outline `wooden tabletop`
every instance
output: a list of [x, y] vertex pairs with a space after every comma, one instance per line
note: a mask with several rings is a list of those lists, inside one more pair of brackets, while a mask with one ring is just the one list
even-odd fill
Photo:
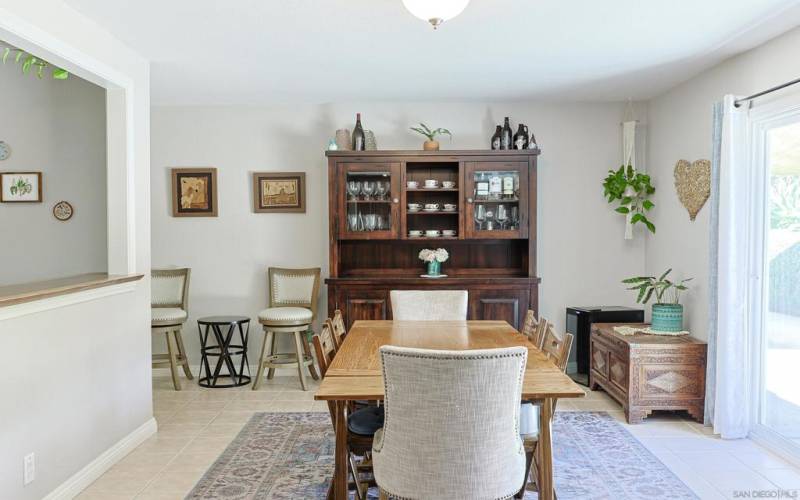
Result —
[[647, 323], [596, 323], [592, 325], [592, 330], [629, 344], [645, 345], [648, 344], [666, 345], [675, 344], [705, 344], [707, 343], [690, 335], [659, 335], [640, 333], [636, 333], [632, 335], [623, 335], [614, 331], [614, 327], [621, 326], [627, 326], [635, 328], [643, 328], [651, 326]]
[[355, 322], [329, 368], [315, 396], [317, 400], [361, 399], [383, 399], [383, 388], [379, 350], [381, 345], [449, 350], [467, 350], [524, 346], [529, 348], [522, 396], [527, 399], [539, 399], [547, 397], [568, 398], [584, 397], [585, 392], [549, 360], [521, 334], [504, 321], [456, 321], [434, 322], [394, 321], [358, 321]]

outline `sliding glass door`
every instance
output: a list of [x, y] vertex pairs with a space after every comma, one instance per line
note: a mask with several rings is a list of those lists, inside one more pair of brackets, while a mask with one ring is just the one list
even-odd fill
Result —
[[762, 174], [762, 183], [758, 183], [756, 198], [764, 202], [757, 204], [763, 209], [759, 217], [764, 242], [756, 242], [757, 251], [763, 272], [756, 299], [758, 303], [754, 320], [754, 345], [757, 357], [757, 412], [754, 433], [800, 458], [800, 111], [789, 112], [785, 111], [756, 125], [754, 137], [755, 166]]

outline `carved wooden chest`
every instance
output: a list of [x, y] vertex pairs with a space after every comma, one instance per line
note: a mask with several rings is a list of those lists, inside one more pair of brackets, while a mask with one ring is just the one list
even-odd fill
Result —
[[638, 423], [654, 410], [685, 410], [696, 420], [703, 422], [706, 364], [706, 343], [689, 336], [662, 336], [639, 334], [627, 336], [616, 333], [612, 328], [622, 324], [608, 323], [593, 324], [590, 340], [591, 367], [589, 377], [590, 389], [600, 387], [623, 406], [628, 423]]

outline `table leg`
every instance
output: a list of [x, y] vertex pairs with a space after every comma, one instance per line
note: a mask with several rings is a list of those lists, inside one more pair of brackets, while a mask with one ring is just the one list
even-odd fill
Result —
[[345, 411], [346, 405], [346, 401], [340, 400], [335, 402], [335, 432], [336, 436], [335, 457], [335, 465], [333, 481], [333, 498], [336, 500], [348, 500], [348, 460], [347, 437], [347, 428]]
[[553, 398], [545, 398], [542, 403], [540, 414], [540, 437], [537, 448], [537, 453], [539, 454], [538, 473], [538, 482], [539, 498], [542, 500], [554, 500], [554, 493], [552, 443], [552, 434]]

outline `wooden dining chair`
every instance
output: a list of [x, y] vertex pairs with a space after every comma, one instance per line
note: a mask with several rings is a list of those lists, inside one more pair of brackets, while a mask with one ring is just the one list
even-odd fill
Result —
[[390, 298], [393, 320], [432, 321], [466, 320], [468, 307], [468, 292], [464, 290], [391, 290]]
[[537, 318], [533, 310], [528, 310], [526, 314], [521, 332], [536, 346], [541, 350], [548, 323], [549, 324], [547, 320], [543, 318]]
[[386, 417], [383, 428], [374, 436], [373, 455], [375, 478], [382, 493], [389, 498], [438, 499], [492, 499], [509, 498], [518, 491], [525, 477], [525, 458], [518, 429], [519, 404], [528, 349], [521, 346], [508, 348], [454, 351], [420, 349], [383, 345], [380, 350], [384, 376]]
[[343, 342], [346, 335], [346, 328], [341, 310], [337, 309], [334, 313], [333, 317], [326, 320], [328, 322], [333, 334], [333, 339], [336, 345], [337, 349], [341, 346]]
[[[370, 458], [374, 434], [383, 424], [384, 416], [383, 407], [369, 406], [348, 412], [347, 438], [349, 469], [352, 475], [357, 499], [366, 500], [368, 487], [376, 484], [371, 478], [372, 464]], [[326, 321], [319, 335], [314, 335], [312, 341], [319, 366], [321, 375], [324, 377], [337, 351], [332, 330], [329, 325], [329, 321]], [[336, 427], [334, 405], [330, 400], [328, 406], [334, 428]], [[356, 456], [364, 457], [361, 462], [356, 461]], [[367, 480], [362, 479], [362, 475], [370, 476]]]
[[[514, 497], [519, 499], [523, 498], [528, 480], [528, 475], [535, 480], [538, 476], [538, 467], [536, 463], [536, 454], [539, 438], [540, 405], [530, 402], [524, 402], [520, 408], [520, 432], [525, 450], [526, 460], [526, 479], [521, 490]], [[543, 345], [541, 349], [545, 354], [561, 371], [566, 372], [574, 336], [569, 333], [558, 335], [554, 330], [552, 324], [546, 324], [546, 331], [543, 337]], [[553, 404], [553, 411], [555, 411], [557, 400]], [[536, 485], [538, 491], [538, 483]]]

